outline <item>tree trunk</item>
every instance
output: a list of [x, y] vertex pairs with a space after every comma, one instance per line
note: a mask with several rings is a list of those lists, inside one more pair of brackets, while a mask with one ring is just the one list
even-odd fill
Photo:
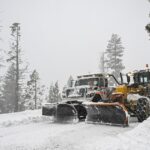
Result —
[[18, 38], [19, 34], [18, 33], [18, 27], [17, 25], [16, 38], [16, 91], [15, 92], [16, 96], [15, 107], [15, 112], [19, 111], [18, 110], [19, 95], [19, 50], [18, 46], [19, 48]]
[[37, 109], [37, 81], [35, 79], [35, 109]]

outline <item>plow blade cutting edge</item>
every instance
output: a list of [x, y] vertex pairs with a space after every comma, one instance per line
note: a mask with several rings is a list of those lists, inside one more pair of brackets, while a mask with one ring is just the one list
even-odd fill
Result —
[[85, 106], [87, 110], [86, 122], [89, 123], [99, 123], [104, 124], [115, 125], [128, 126], [129, 122], [128, 123], [129, 117], [128, 113], [125, 107], [119, 103], [110, 103], [98, 102], [96, 103], [92, 102], [88, 102]]

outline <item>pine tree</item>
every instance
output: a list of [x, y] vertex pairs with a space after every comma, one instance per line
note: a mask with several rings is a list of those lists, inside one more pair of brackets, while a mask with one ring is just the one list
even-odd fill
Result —
[[147, 24], [145, 28], [146, 28], [146, 29], [150, 36], [150, 24]]
[[25, 101], [26, 101], [25, 104], [26, 109], [34, 109], [41, 108], [42, 103], [43, 99], [44, 92], [45, 88], [46, 87], [42, 85], [42, 86], [40, 85], [39, 80], [40, 79], [39, 76], [38, 72], [35, 69], [30, 76], [30, 80], [27, 82], [27, 86], [25, 92], [26, 90]]
[[11, 30], [11, 49], [8, 53], [8, 57], [10, 57], [6, 60], [10, 63], [10, 67], [13, 63], [15, 70], [15, 77], [16, 75], [15, 80], [16, 84], [15, 89], [15, 98], [16, 96], [15, 103], [15, 110], [14, 110], [15, 112], [18, 111], [22, 110], [24, 102], [23, 101], [22, 96], [24, 96], [20, 93], [23, 91], [23, 82], [24, 74], [27, 69], [27, 67], [23, 67], [23, 63], [21, 57], [20, 40], [20, 24], [18, 23], [13, 23], [11, 27], [10, 26]]
[[15, 92], [16, 82], [16, 77], [15, 66], [13, 63], [8, 69], [7, 73], [5, 77], [3, 88], [3, 97], [2, 106], [1, 110], [2, 108], [2, 113], [14, 112], [15, 110], [15, 104], [16, 96]]
[[35, 110], [37, 107], [37, 83], [39, 79], [39, 75], [36, 70], [34, 70], [30, 77], [31, 78], [30, 83], [33, 83], [33, 86], [34, 90], [33, 88], [34, 92], [34, 96], [35, 104]]
[[55, 84], [54, 89], [54, 93], [55, 101], [57, 102], [61, 101], [61, 97], [58, 84], [58, 80]]
[[100, 56], [100, 65], [99, 63], [100, 72], [103, 73], [105, 72], [105, 61], [104, 52], [102, 52]]
[[105, 53], [106, 53], [107, 58], [106, 59], [106, 65], [110, 73], [111, 73], [118, 79], [119, 77], [120, 71], [121, 73], [124, 68], [125, 68], [122, 62], [122, 58], [124, 50], [124, 47], [122, 45], [121, 38], [116, 34], [112, 34], [111, 38], [108, 42], [107, 48]]
[[49, 98], [48, 102], [52, 103], [56, 102], [54, 100], [54, 88], [53, 83], [51, 83], [49, 91]]
[[62, 100], [61, 98], [61, 94], [60, 94], [58, 82], [56, 82], [55, 85], [51, 84], [50, 86], [49, 95], [49, 101], [47, 102], [54, 103], [58, 102]]
[[[148, 23], [145, 27], [145, 28], [150, 36], [150, 23]], [[150, 3], [150, 0], [148, 0], [149, 1]], [[149, 15], [150, 17], [150, 14]]]
[[70, 74], [70, 76], [67, 82], [67, 87], [72, 87], [73, 85], [73, 78]]

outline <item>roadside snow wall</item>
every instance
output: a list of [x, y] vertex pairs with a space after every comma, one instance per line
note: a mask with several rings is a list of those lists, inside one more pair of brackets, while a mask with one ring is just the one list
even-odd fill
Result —
[[0, 114], [0, 127], [6, 127], [16, 125], [23, 124], [27, 124], [33, 122], [42, 122], [48, 120], [50, 120], [50, 117], [42, 116], [42, 112], [41, 109], [39, 110], [29, 110], [21, 112], [14, 113]]
[[98, 150], [134, 150], [150, 150], [150, 116], [149, 118], [142, 123], [141, 123], [136, 127], [133, 129], [122, 134], [123, 133], [117, 134], [115, 138], [105, 138], [102, 140], [104, 140], [103, 144], [99, 145], [97, 141], [97, 143], [95, 143], [95, 149]]

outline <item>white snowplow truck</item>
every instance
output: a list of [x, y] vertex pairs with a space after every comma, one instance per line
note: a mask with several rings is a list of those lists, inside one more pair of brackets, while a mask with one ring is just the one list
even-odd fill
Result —
[[[111, 93], [111, 91], [109, 87], [108, 86], [108, 80], [106, 75], [104, 74], [87, 74], [89, 75], [84, 75], [78, 76], [73, 87], [69, 88], [66, 88], [63, 92], [64, 101], [57, 103], [48, 103], [42, 106], [42, 114], [48, 116], [53, 116], [54, 120], [54, 121], [61, 122], [76, 122], [80, 120], [85, 120], [86, 118], [86, 122], [102, 122], [111, 124], [124, 125], [128, 125], [128, 114], [126, 110], [122, 104], [118, 103], [108, 103], [108, 97]], [[99, 103], [97, 102], [101, 100], [103, 100]]]

